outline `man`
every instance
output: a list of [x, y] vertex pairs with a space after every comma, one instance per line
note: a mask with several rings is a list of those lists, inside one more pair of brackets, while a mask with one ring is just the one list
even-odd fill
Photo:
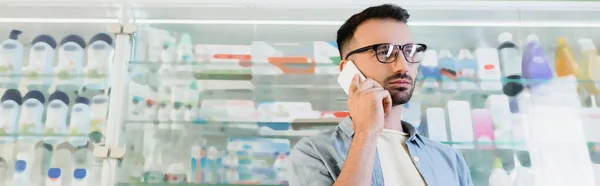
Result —
[[291, 186], [323, 186], [327, 185], [350, 186], [385, 185], [390, 186], [417, 186], [421, 185], [438, 186], [473, 186], [468, 168], [461, 154], [450, 147], [430, 140], [418, 134], [413, 126], [401, 120], [402, 105], [409, 101], [413, 92], [419, 63], [423, 57], [427, 46], [414, 42], [406, 22], [409, 17], [407, 11], [397, 6], [387, 4], [369, 8], [349, 18], [338, 30], [337, 41], [342, 59], [340, 70], [350, 61], [354, 62], [367, 79], [361, 82], [355, 76], [350, 87], [347, 105], [351, 116], [342, 121], [337, 127], [327, 132], [300, 140], [291, 153], [288, 172], [288, 179]]

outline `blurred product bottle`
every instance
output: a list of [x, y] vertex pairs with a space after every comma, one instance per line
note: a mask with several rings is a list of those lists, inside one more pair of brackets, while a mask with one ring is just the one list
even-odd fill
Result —
[[498, 158], [496, 158], [494, 163], [493, 165], [493, 169], [489, 179], [489, 186], [511, 186], [511, 179], [508, 174], [504, 169], [502, 163], [502, 159]]
[[510, 96], [516, 96], [523, 90], [523, 86], [521, 80], [521, 75], [522, 71], [521, 69], [522, 65], [521, 58], [521, 53], [515, 43], [513, 43], [513, 36], [510, 32], [506, 32], [498, 35], [498, 40], [500, 41], [500, 45], [498, 47], [499, 58], [501, 63], [502, 74], [504, 74], [503, 91], [505, 95]]
[[527, 38], [527, 43], [524, 48], [522, 62], [522, 71], [523, 77], [527, 82], [527, 86], [530, 90], [540, 84], [548, 81], [553, 78], [553, 73], [550, 67], [549, 60], [544, 51], [542, 46], [539, 41], [539, 38], [535, 35], [529, 35]]
[[588, 38], [578, 39], [581, 49], [581, 59], [580, 61], [581, 69], [580, 73], [583, 79], [584, 87], [586, 87], [586, 91], [590, 94], [596, 97], [596, 106], [600, 101], [600, 60], [598, 56], [597, 49], [592, 40]]
[[457, 89], [458, 87], [456, 82], [455, 79], [451, 78], [453, 75], [455, 78], [457, 69], [456, 60], [452, 55], [449, 50], [445, 49], [441, 50], [440, 49], [439, 56], [438, 65], [440, 69], [440, 70], [444, 70], [448, 73], [454, 73], [449, 76], [442, 74], [441, 77], [441, 88], [443, 92], [448, 93], [454, 93]]

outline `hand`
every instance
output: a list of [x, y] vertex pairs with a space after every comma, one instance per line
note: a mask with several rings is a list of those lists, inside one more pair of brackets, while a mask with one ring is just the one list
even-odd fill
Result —
[[389, 92], [382, 87], [379, 83], [372, 79], [368, 78], [364, 82], [359, 82], [359, 77], [355, 74], [349, 89], [349, 96], [347, 104], [353, 123], [353, 131], [358, 134], [377, 135], [382, 131], [384, 123], [384, 115], [391, 109], [392, 101]]

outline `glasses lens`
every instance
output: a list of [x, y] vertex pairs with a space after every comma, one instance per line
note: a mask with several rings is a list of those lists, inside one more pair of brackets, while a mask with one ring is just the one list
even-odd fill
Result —
[[415, 63], [417, 63], [421, 61], [424, 58], [425, 48], [426, 47], [420, 44], [408, 44], [403, 46], [403, 54], [408, 62]]
[[383, 63], [390, 63], [395, 61], [399, 53], [399, 49], [397, 46], [390, 44], [381, 44], [383, 45], [379, 45], [376, 49], [376, 54], [379, 61]]

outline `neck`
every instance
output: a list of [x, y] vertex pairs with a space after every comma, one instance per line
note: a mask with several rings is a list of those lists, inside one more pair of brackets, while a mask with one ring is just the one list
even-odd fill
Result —
[[393, 106], [389, 112], [385, 115], [385, 118], [384, 129], [396, 130], [397, 131], [403, 132], [402, 124], [401, 123], [401, 119], [402, 109], [403, 109], [402, 105], [395, 105], [397, 106]]

